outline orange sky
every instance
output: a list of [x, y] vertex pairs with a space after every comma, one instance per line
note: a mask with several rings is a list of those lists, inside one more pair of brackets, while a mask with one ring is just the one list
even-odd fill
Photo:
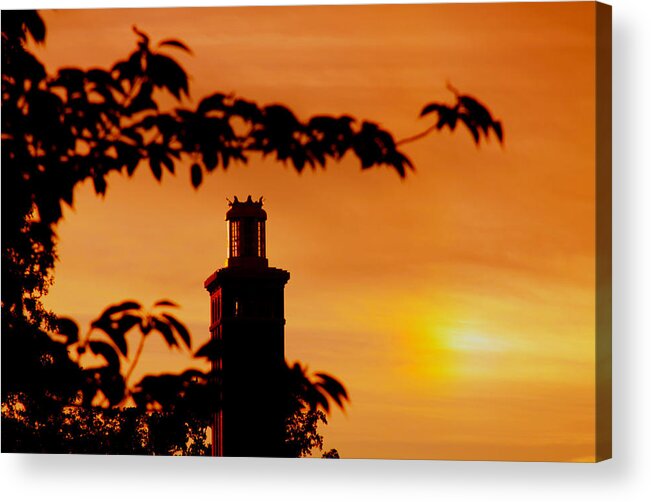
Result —
[[[76, 191], [75, 211], [67, 211], [59, 229], [61, 258], [46, 306], [86, 323], [110, 303], [130, 297], [149, 303], [166, 296], [183, 305], [179, 315], [191, 327], [197, 344], [208, 336], [209, 302], [201, 283], [226, 259], [226, 197], [264, 194], [268, 216], [267, 252], [271, 265], [289, 270], [292, 275], [286, 290], [286, 348], [288, 358], [334, 374], [345, 382], [353, 400], [346, 414], [334, 413], [325, 431], [326, 447], [335, 447], [345, 457], [542, 460], [592, 460], [594, 456], [594, 116], [594, 3], [522, 4], [52, 11], [44, 13], [49, 32], [46, 47], [37, 51], [49, 67], [109, 65], [134, 47], [133, 23], [156, 39], [177, 37], [192, 47], [195, 56], [177, 55], [190, 73], [193, 102], [214, 90], [232, 92], [263, 103], [284, 102], [303, 118], [313, 114], [350, 114], [379, 122], [400, 137], [410, 136], [428, 125], [416, 116], [428, 101], [452, 99], [445, 81], [487, 103], [506, 126], [506, 146], [502, 149], [494, 142], [476, 149], [467, 131], [438, 134], [405, 147], [418, 170], [403, 181], [387, 168], [362, 173], [352, 157], [324, 171], [297, 173], [268, 159], [210, 175], [195, 193], [184, 170], [158, 185], [145, 167], [131, 180], [114, 175], [104, 201], [94, 196], [88, 184]], [[169, 352], [164, 345], [151, 341], [141, 371], [173, 371], [188, 364], [188, 354]]]

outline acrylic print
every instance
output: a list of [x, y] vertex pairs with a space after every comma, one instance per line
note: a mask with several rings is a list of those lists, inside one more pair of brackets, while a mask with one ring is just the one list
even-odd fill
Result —
[[610, 7], [593, 2], [2, 11], [2, 452], [42, 453], [546, 461], [593, 462], [610, 456]]

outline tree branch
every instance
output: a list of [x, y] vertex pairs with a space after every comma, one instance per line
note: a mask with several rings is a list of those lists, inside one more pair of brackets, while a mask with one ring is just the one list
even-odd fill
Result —
[[125, 389], [127, 386], [127, 382], [134, 370], [138, 362], [142, 352], [146, 338], [144, 334], [142, 334], [134, 357], [130, 367], [129, 368], [124, 377]]
[[395, 146], [398, 146], [418, 140], [426, 136], [431, 132], [437, 128], [437, 124], [434, 124], [423, 131], [417, 134], [397, 141]]

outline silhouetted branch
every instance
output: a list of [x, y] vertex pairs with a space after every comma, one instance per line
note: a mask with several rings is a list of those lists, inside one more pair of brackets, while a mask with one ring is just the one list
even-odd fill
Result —
[[423, 138], [433, 131], [437, 129], [437, 125], [435, 124], [422, 131], [422, 132], [406, 138], [396, 141], [396, 145], [398, 146], [418, 140]]
[[130, 366], [124, 375], [125, 386], [126, 385], [136, 366], [139, 360], [143, 350], [146, 338], [144, 334], [141, 334], [137, 348], [134, 356]]

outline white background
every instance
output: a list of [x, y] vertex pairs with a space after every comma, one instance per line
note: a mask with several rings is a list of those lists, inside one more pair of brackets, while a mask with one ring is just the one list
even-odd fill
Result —
[[[108, 500], [144, 498], [157, 501], [178, 500], [342, 500], [405, 501], [410, 500], [530, 502], [542, 500], [651, 501], [651, 363], [651, 328], [648, 316], [651, 309], [651, 158], [650, 152], [651, 110], [651, 3], [647, 0], [613, 0], [613, 141], [613, 285], [614, 459], [598, 464], [563, 464], [421, 461], [294, 460], [166, 458], [33, 455], [0, 455], [0, 492], [6, 500]], [[193, 1], [188, 4], [171, 1], [40, 1], [2, 2], [2, 8], [110, 7], [248, 4], [264, 5], [314, 3], [371, 3], [355, 1]]]

